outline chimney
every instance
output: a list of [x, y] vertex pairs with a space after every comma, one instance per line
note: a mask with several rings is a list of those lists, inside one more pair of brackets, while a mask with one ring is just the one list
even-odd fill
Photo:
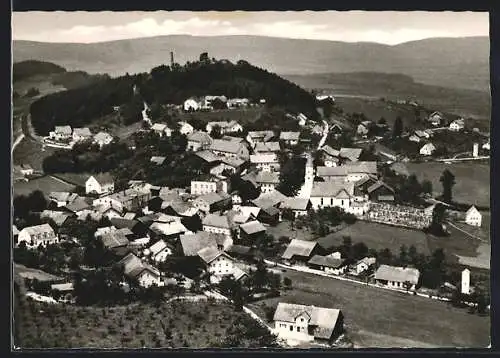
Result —
[[464, 294], [470, 294], [470, 272], [467, 268], [462, 271], [461, 280], [461, 293]]
[[478, 157], [479, 144], [478, 143], [474, 143], [473, 146], [473, 157]]
[[170, 53], [170, 63], [172, 67], [174, 63], [174, 54], [172, 50]]

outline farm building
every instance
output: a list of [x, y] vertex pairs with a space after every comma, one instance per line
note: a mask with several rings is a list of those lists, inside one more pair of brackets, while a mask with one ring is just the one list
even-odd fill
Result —
[[[389, 288], [401, 288], [399, 289], [407, 288], [414, 291], [419, 280], [420, 274], [419, 270], [414, 268], [389, 266], [390, 265], [382, 265], [375, 271], [375, 281], [379, 284]], [[406, 283], [408, 286], [406, 287]]]
[[323, 250], [316, 242], [293, 239], [289, 244], [286, 249], [281, 258], [286, 262], [290, 264], [301, 264], [305, 265], [314, 255], [321, 254]]
[[465, 221], [468, 225], [480, 227], [482, 223], [482, 216], [475, 206], [471, 206], [467, 211], [465, 215]]
[[338, 275], [342, 274], [346, 272], [347, 268], [346, 260], [344, 259], [325, 256], [318, 255], [314, 255], [308, 262], [308, 266], [314, 269], [320, 270], [330, 274]]

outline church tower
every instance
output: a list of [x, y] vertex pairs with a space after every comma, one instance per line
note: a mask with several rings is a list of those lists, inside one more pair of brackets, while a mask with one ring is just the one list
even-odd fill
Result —
[[307, 156], [307, 160], [305, 170], [305, 175], [304, 182], [306, 183], [310, 183], [312, 187], [312, 185], [314, 178], [314, 173], [313, 160], [311, 155], [310, 154]]

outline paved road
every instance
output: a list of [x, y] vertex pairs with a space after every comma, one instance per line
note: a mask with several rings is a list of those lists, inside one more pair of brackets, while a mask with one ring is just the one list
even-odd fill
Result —
[[11, 153], [13, 153], [18, 144], [22, 141], [25, 136], [22, 132], [16, 139], [13, 144], [12, 146]]

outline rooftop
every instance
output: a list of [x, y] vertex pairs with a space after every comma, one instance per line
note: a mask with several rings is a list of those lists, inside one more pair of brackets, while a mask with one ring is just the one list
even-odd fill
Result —
[[408, 268], [398, 267], [386, 265], [381, 265], [375, 273], [375, 280], [386, 280], [390, 281], [403, 282], [408, 281], [412, 284], [417, 284], [419, 279], [420, 273], [418, 269], [412, 268]]
[[266, 231], [266, 227], [258, 221], [254, 220], [240, 225], [240, 229], [247, 234], [250, 235], [260, 232], [264, 232]]
[[345, 261], [344, 259], [339, 259], [331, 257], [318, 255], [314, 255], [308, 262], [310, 264], [318, 265], [333, 268], [337, 268], [342, 267]]
[[286, 259], [290, 259], [294, 256], [301, 256], [306, 257], [310, 256], [314, 249], [317, 245], [317, 243], [312, 241], [306, 241], [297, 239], [293, 239], [289, 244], [286, 249], [282, 256], [282, 258]]

